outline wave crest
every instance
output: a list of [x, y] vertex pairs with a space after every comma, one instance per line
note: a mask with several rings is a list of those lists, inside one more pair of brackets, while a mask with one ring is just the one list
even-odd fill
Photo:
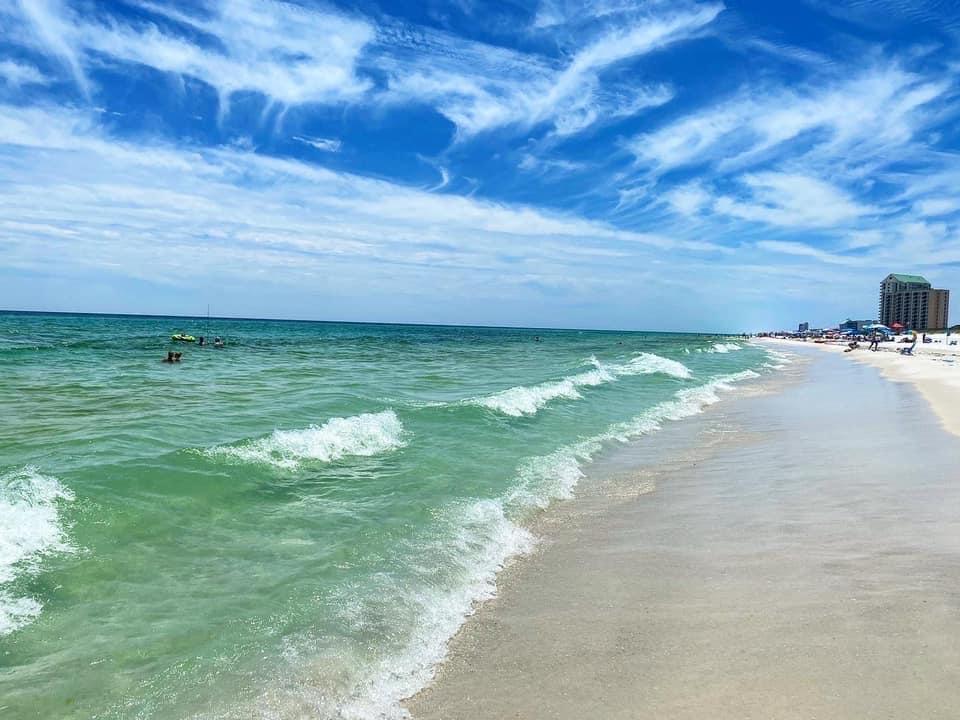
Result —
[[550, 402], [557, 399], [581, 399], [578, 388], [597, 386], [617, 381], [620, 377], [650, 374], [662, 374], [681, 379], [691, 378], [691, 371], [683, 363], [643, 351], [624, 364], [604, 364], [592, 356], [589, 361], [595, 369], [555, 381], [531, 386], [518, 386], [483, 397], [470, 399], [466, 402], [514, 417], [533, 415]]
[[531, 509], [544, 508], [554, 501], [571, 497], [577, 484], [584, 476], [582, 464], [591, 460], [608, 442], [624, 442], [659, 430], [665, 421], [676, 421], [702, 412], [707, 406], [720, 401], [720, 392], [733, 390], [732, 384], [761, 376], [751, 369], [717, 377], [702, 385], [679, 390], [672, 399], [661, 402], [628, 421], [612, 425], [603, 433], [560, 448], [549, 454], [525, 459], [518, 468], [515, 488], [507, 495], [507, 506], [521, 513]]
[[655, 354], [643, 352], [638, 354], [627, 363], [619, 366], [614, 366], [614, 371], [618, 376], [648, 374], [662, 374], [681, 379], [689, 379], [692, 374], [689, 368], [679, 361], [672, 360]]
[[288, 470], [295, 470], [305, 461], [326, 463], [350, 456], [371, 456], [394, 450], [404, 446], [404, 429], [399, 417], [391, 410], [378, 413], [369, 413], [343, 418], [333, 418], [319, 426], [314, 425], [304, 429], [290, 430], [276, 430], [269, 436], [238, 445], [216, 446], [205, 451], [208, 456], [238, 462], [270, 465]]
[[708, 348], [698, 349], [697, 352], [712, 353], [723, 353], [723, 354], [735, 351], [742, 350], [744, 346], [734, 343], [727, 343], [717, 342]]

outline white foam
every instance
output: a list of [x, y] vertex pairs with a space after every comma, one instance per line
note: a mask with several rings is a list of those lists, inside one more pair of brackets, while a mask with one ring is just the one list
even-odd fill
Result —
[[514, 417], [534, 414], [551, 401], [559, 398], [568, 399], [579, 399], [581, 396], [573, 379], [566, 379], [561, 381], [534, 386], [521, 386], [513, 387], [486, 397], [473, 399], [471, 403]]
[[[0, 475], [0, 586], [10, 583], [23, 573], [34, 571], [40, 559], [47, 553], [70, 550], [60, 518], [60, 503], [74, 499], [72, 493], [52, 477], [41, 474], [35, 467], [29, 466]], [[0, 637], [28, 623], [41, 613], [42, 606], [35, 598], [15, 597], [6, 591], [0, 591]]]
[[507, 496], [508, 507], [521, 512], [533, 508], [545, 509], [552, 501], [571, 498], [575, 487], [584, 476], [580, 462], [587, 461], [601, 448], [600, 438], [590, 438], [574, 444], [562, 447], [547, 455], [532, 457], [522, 461], [517, 471], [517, 481]]
[[414, 694], [430, 682], [447, 651], [448, 642], [480, 603], [496, 595], [496, 575], [511, 558], [527, 553], [536, 545], [533, 535], [507, 518], [502, 502], [496, 500], [479, 500], [450, 508], [441, 519], [441, 531], [437, 533], [434, 547], [425, 548], [424, 555], [434, 563], [439, 556], [446, 565], [453, 565], [459, 581], [455, 586], [445, 589], [433, 589], [428, 583], [408, 597], [415, 604], [417, 619], [404, 650], [380, 661], [368, 681], [361, 684], [351, 698], [338, 709], [337, 716], [350, 720], [366, 720], [373, 718], [396, 720], [410, 716], [399, 702]]
[[306, 461], [327, 463], [349, 456], [371, 456], [397, 449], [405, 445], [403, 425], [395, 413], [389, 410], [384, 412], [364, 414], [343, 418], [333, 418], [321, 425], [297, 430], [276, 430], [270, 436], [239, 445], [218, 446], [205, 451], [208, 456], [225, 458], [232, 461], [272, 465], [283, 469], [294, 470]]
[[529, 458], [520, 464], [514, 489], [507, 495], [508, 507], [521, 513], [532, 508], [544, 508], [553, 501], [571, 497], [577, 484], [584, 476], [582, 464], [590, 461], [607, 442], [624, 442], [659, 430], [664, 421], [675, 421], [700, 413], [708, 406], [721, 400], [720, 392], [732, 390], [732, 384], [760, 376], [751, 369], [717, 377], [702, 385], [677, 391], [672, 399], [659, 403], [628, 421], [615, 424], [602, 433], [561, 448], [547, 455]]
[[355, 634], [377, 633], [370, 639], [380, 647], [394, 644], [397, 649], [371, 664], [368, 648], [331, 647], [326, 641], [319, 648], [315, 641], [288, 644], [283, 655], [289, 669], [249, 705], [220, 710], [210, 717], [235, 719], [252, 717], [269, 718], [303, 717], [336, 718], [343, 720], [400, 720], [410, 716], [400, 703], [429, 683], [447, 652], [447, 643], [481, 602], [496, 595], [496, 575], [511, 558], [530, 552], [536, 545], [532, 534], [507, 518], [502, 502], [496, 499], [458, 501], [435, 512], [436, 525], [428, 535], [411, 538], [414, 547], [405, 549], [421, 559], [420, 564], [402, 572], [380, 572], [366, 579], [361, 593], [348, 584], [333, 593], [332, 600], [339, 613], [338, 624]]
[[734, 351], [741, 350], [743, 347], [735, 343], [725, 343], [717, 342], [719, 343], [714, 343], [712, 347], [706, 350], [706, 352], [717, 353], [726, 353]]
[[613, 367], [613, 372], [618, 376], [623, 376], [659, 373], [681, 379], [689, 379], [693, 373], [683, 363], [650, 353], [643, 352], [636, 355], [626, 364]]
[[577, 388], [597, 386], [617, 381], [621, 377], [658, 373], [682, 379], [691, 377], [691, 371], [680, 362], [649, 353], [642, 352], [636, 355], [625, 364], [604, 364], [592, 356], [589, 361], [595, 369], [559, 380], [532, 386], [517, 386], [488, 396], [469, 399], [467, 403], [484, 407], [509, 416], [517, 417], [534, 414], [553, 400], [560, 399], [576, 400], [582, 397]]
[[794, 360], [794, 356], [790, 354], [785, 353], [769, 348], [764, 348], [769, 358], [775, 362], [766, 365], [775, 369], [781, 369], [792, 363]]

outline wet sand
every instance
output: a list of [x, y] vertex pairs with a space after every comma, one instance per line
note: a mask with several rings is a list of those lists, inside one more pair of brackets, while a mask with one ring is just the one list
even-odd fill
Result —
[[955, 435], [960, 436], [960, 346], [918, 343], [912, 356], [905, 356], [897, 352], [904, 344], [884, 341], [877, 352], [868, 351], [866, 343], [850, 353], [843, 353], [847, 346], [843, 341], [822, 343], [767, 339], [762, 341], [782, 350], [789, 350], [798, 346], [842, 354], [852, 360], [869, 364], [880, 369], [883, 376], [893, 381], [911, 384], [923, 395], [939, 418], [944, 428]]
[[493, 718], [698, 718], [709, 719], [954, 718], [960, 701], [960, 441], [945, 432], [921, 396], [907, 385], [885, 381], [875, 369], [831, 353], [799, 350], [804, 359], [784, 371], [792, 379], [783, 390], [723, 402], [692, 421], [669, 425], [656, 436], [608, 454], [581, 488], [578, 498], [545, 513], [537, 530], [543, 539], [539, 551], [502, 573], [498, 597], [480, 608], [451, 643], [449, 657], [432, 685], [406, 703], [414, 718], [472, 719]]

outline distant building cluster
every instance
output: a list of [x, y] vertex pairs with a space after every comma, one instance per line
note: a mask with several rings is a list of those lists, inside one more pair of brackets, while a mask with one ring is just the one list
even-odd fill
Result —
[[810, 327], [808, 322], [799, 323], [795, 336], [820, 337], [828, 333], [838, 333], [844, 335], [865, 335], [877, 329], [898, 333], [904, 331], [931, 332], [949, 330], [949, 289], [935, 289], [923, 276], [894, 273], [889, 275], [881, 282], [878, 313], [878, 319], [858, 320], [847, 319], [835, 328], [828, 330]]

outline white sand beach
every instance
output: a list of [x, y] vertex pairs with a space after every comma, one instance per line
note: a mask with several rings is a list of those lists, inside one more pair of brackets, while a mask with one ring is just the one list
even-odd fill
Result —
[[[897, 382], [909, 383], [924, 396], [946, 429], [956, 435], [960, 435], [960, 346], [950, 346], [943, 335], [931, 336], [940, 342], [925, 344], [918, 342], [912, 355], [903, 355], [898, 351], [906, 345], [902, 343], [884, 342], [876, 352], [869, 351], [865, 342], [860, 347], [843, 355], [849, 358], [879, 368], [884, 377]], [[840, 341], [819, 342], [777, 339], [763, 339], [759, 341], [786, 350], [800, 346], [841, 353], [848, 348], [846, 342]]]

